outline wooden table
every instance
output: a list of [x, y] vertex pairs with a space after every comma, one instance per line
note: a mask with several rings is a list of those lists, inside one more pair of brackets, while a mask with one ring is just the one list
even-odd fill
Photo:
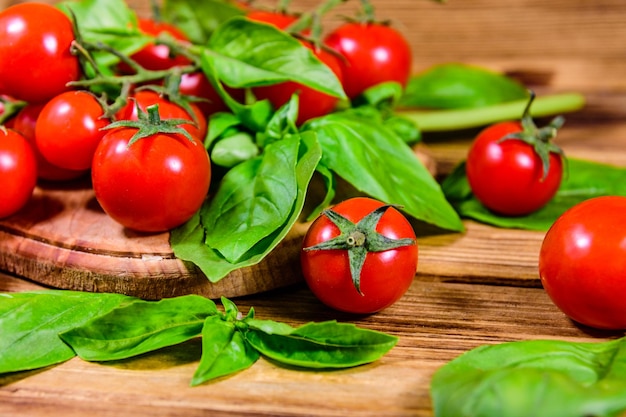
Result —
[[[575, 325], [554, 306], [541, 287], [536, 272], [536, 258], [543, 233], [513, 231], [467, 222], [467, 235], [420, 236], [420, 264], [413, 286], [399, 302], [381, 313], [365, 317], [355, 317], [334, 312], [320, 304], [303, 284], [235, 299], [243, 313], [254, 305], [258, 317], [282, 321], [295, 325], [330, 319], [351, 321], [360, 326], [385, 331], [400, 337], [398, 345], [378, 362], [352, 369], [328, 372], [304, 371], [285, 368], [263, 359], [241, 373], [193, 388], [188, 386], [199, 360], [200, 344], [194, 341], [129, 360], [106, 364], [87, 363], [75, 358], [61, 365], [43, 370], [0, 376], [0, 416], [179, 416], [260, 415], [303, 416], [432, 416], [429, 388], [430, 378], [438, 367], [465, 351], [483, 344], [541, 338], [573, 340], [602, 340], [618, 337], [617, 333], [595, 331]], [[563, 131], [559, 141], [571, 155], [608, 160], [626, 166], [626, 123], [590, 123], [582, 119]], [[433, 156], [450, 163], [462, 155], [466, 141], [430, 143]], [[41, 287], [35, 283], [2, 274], [0, 278], [0, 292], [23, 291]]]
[[[377, 363], [346, 370], [322, 372], [287, 369], [261, 358], [250, 370], [190, 389], [189, 383], [200, 357], [200, 343], [194, 341], [129, 360], [106, 364], [87, 363], [77, 359], [43, 370], [0, 376], [0, 416], [66, 417], [101, 416], [157, 416], [180, 417], [235, 415], [318, 416], [432, 416], [428, 385], [435, 370], [456, 356], [479, 345], [540, 338], [597, 341], [614, 338], [622, 334], [596, 331], [573, 324], [553, 305], [541, 287], [536, 270], [537, 256], [543, 233], [510, 231], [467, 222], [467, 235], [421, 236], [418, 273], [410, 290], [397, 304], [378, 314], [358, 318], [333, 312], [320, 304], [302, 284], [234, 300], [243, 312], [254, 306], [257, 317], [282, 321], [295, 325], [332, 318], [399, 335], [399, 344]], [[594, 2], [560, 0], [547, 4], [534, 0], [514, 0], [505, 3], [483, 0], [472, 2], [450, 1], [444, 7], [428, 1], [399, 0], [380, 6], [382, 17], [393, 20], [408, 32], [415, 52], [415, 70], [440, 62], [454, 60], [484, 65], [515, 74], [543, 89], [554, 91], [578, 91], [587, 94], [588, 106], [583, 112], [571, 117], [557, 140], [569, 155], [626, 166], [626, 111], [624, 46], [626, 9], [622, 0]], [[471, 132], [462, 132], [454, 138], [426, 138], [431, 153], [445, 171], [464, 158]], [[39, 284], [0, 273], [0, 292], [24, 291], [40, 288]]]

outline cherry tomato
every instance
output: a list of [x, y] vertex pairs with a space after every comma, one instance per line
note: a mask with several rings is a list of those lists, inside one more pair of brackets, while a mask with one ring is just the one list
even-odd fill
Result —
[[273, 25], [279, 29], [284, 30], [288, 28], [292, 24], [298, 20], [298, 16], [292, 14], [275, 11], [263, 10], [252, 10], [247, 13], [246, 16], [248, 19]]
[[353, 99], [361, 94], [365, 90], [380, 83], [394, 81], [405, 87], [411, 74], [412, 66], [412, 53], [410, 45], [402, 34], [390, 26], [376, 23], [345, 23], [327, 35], [323, 42], [329, 47], [335, 50], [346, 59], [340, 60], [343, 77], [344, 90], [349, 98]]
[[0, 129], [0, 190], [0, 218], [7, 217], [17, 212], [24, 207], [31, 197], [37, 181], [37, 166], [35, 154], [29, 142], [19, 133], [11, 129]]
[[498, 214], [515, 216], [529, 214], [539, 209], [549, 202], [558, 190], [562, 179], [563, 165], [561, 154], [554, 152], [549, 153], [549, 169], [545, 178], [542, 160], [531, 144], [518, 139], [500, 140], [507, 135], [522, 132], [523, 128], [521, 122], [500, 122], [481, 131], [471, 146], [467, 157], [466, 166], [467, 177], [474, 196], [485, 206]]
[[206, 118], [196, 104], [190, 104], [195, 116], [195, 120], [184, 108], [166, 99], [154, 91], [148, 90], [140, 90], [133, 94], [127, 105], [120, 110], [116, 115], [117, 120], [138, 120], [137, 104], [142, 111], [147, 112], [148, 107], [155, 104], [159, 105], [159, 114], [162, 119], [185, 119], [193, 123], [182, 124], [179, 126], [186, 130], [194, 137], [202, 141], [207, 133], [207, 122]]
[[38, 116], [35, 128], [35, 137], [37, 148], [43, 157], [55, 166], [75, 171], [86, 170], [90, 168], [95, 150], [104, 133], [101, 129], [108, 125], [109, 121], [103, 117], [104, 112], [96, 97], [87, 91], [68, 91], [60, 94], [46, 103]]
[[[403, 296], [413, 281], [417, 269], [418, 249], [413, 228], [406, 218], [393, 207], [388, 207], [375, 226], [375, 231], [390, 239], [408, 239], [410, 243], [404, 242], [402, 246], [377, 252], [371, 251], [367, 253], [359, 277], [359, 292], [351, 274], [348, 249], [326, 249], [310, 250], [316, 245], [325, 243], [342, 234], [337, 225], [325, 214], [320, 215], [311, 225], [304, 238], [301, 254], [301, 262], [304, 278], [312, 292], [324, 303], [330, 307], [342, 311], [363, 314], [374, 313], [390, 306]], [[346, 200], [333, 207], [332, 211], [343, 216], [351, 222], [356, 223], [385, 204], [370, 198], [359, 197]]]
[[70, 170], [58, 167], [52, 164], [43, 157], [36, 144], [35, 136], [36, 122], [41, 111], [46, 103], [33, 103], [27, 105], [20, 110], [14, 118], [13, 128], [25, 137], [32, 146], [36, 155], [38, 178], [43, 180], [54, 181], [62, 181], [77, 178], [84, 174], [87, 170]]
[[626, 297], [626, 197], [618, 196], [605, 196], [590, 199], [576, 205], [560, 216], [545, 235], [540, 251], [539, 262], [539, 274], [544, 288], [557, 307], [573, 320], [582, 324], [596, 328], [621, 330], [626, 328], [626, 305], [623, 301]]
[[[170, 48], [166, 45], [150, 43], [129, 57], [146, 69], [151, 70], [166, 70], [175, 66], [186, 65], [191, 62], [185, 57], [180, 55], [174, 57], [170, 52]], [[185, 34], [173, 25], [165, 22], [158, 22], [152, 19], [144, 18], [138, 18], [138, 29], [142, 32], [148, 35], [157, 36], [162, 33], [167, 33], [175, 39], [182, 41], [189, 41]], [[133, 73], [132, 69], [126, 63], [120, 63], [119, 68], [122, 73]]]
[[68, 90], [67, 83], [78, 79], [81, 73], [79, 61], [69, 50], [74, 37], [71, 21], [64, 13], [52, 6], [44, 3], [27, 2], [8, 7], [0, 13], [0, 80], [2, 80], [2, 92], [16, 99], [32, 102], [44, 102], [62, 92]]
[[[339, 99], [295, 82], [285, 82], [267, 86], [253, 88], [252, 90], [256, 98], [260, 100], [264, 99], [268, 99], [276, 109], [288, 102], [291, 97], [294, 93], [299, 92], [299, 111], [296, 123], [300, 125], [306, 121], [313, 118], [325, 115], [333, 111]], [[302, 43], [307, 47], [312, 50], [319, 59], [330, 68], [341, 82], [343, 78], [339, 61], [334, 55], [322, 49], [318, 49], [306, 41]]]
[[169, 134], [157, 133], [141, 139], [129, 145], [130, 138], [138, 131], [134, 128], [116, 128], [109, 131], [101, 141], [95, 153], [92, 170], [92, 181], [96, 198], [104, 211], [115, 220], [127, 228], [144, 232], [160, 232], [169, 230], [183, 224], [200, 208], [208, 192], [211, 175], [211, 169], [208, 154], [200, 141], [195, 139], [191, 141], [182, 134]]

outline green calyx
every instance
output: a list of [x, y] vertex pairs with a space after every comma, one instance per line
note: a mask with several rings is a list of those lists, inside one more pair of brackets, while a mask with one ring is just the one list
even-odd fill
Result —
[[564, 123], [565, 119], [561, 116], [556, 117], [546, 126], [538, 128], [534, 122], [530, 113], [530, 108], [535, 98], [535, 93], [530, 90], [530, 97], [523, 114], [521, 121], [523, 131], [509, 134], [500, 139], [499, 142], [514, 139], [520, 140], [532, 146], [536, 154], [540, 157], [542, 164], [542, 181], [546, 179], [550, 168], [550, 153], [557, 153], [561, 158], [566, 159], [563, 150], [551, 141], [557, 136], [558, 129], [560, 129]]
[[161, 133], [164, 134], [181, 134], [187, 138], [192, 143], [196, 143], [188, 131], [180, 127], [181, 124], [195, 124], [191, 121], [186, 119], [161, 119], [158, 110], [158, 104], [154, 104], [146, 108], [147, 112], [144, 112], [137, 104], [138, 120], [121, 120], [111, 123], [102, 129], [112, 129], [122, 127], [136, 128], [137, 132], [132, 136], [128, 144], [129, 147], [138, 140]]
[[318, 250], [347, 250], [352, 281], [357, 291], [362, 295], [360, 282], [362, 269], [369, 252], [380, 252], [416, 244], [415, 239], [409, 238], [391, 239], [376, 231], [377, 225], [383, 215], [391, 205], [383, 205], [365, 216], [356, 224], [331, 209], [326, 210], [321, 213], [340, 229], [340, 236], [303, 249], [307, 251]]

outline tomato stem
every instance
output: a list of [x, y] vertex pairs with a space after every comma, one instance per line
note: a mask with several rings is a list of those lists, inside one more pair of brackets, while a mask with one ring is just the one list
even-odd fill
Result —
[[[475, 108], [447, 110], [421, 110], [406, 108], [395, 110], [398, 114], [412, 121], [424, 132], [436, 132], [456, 130], [479, 127], [502, 121], [519, 119], [528, 103], [528, 99], [522, 99], [499, 104]], [[530, 112], [533, 117], [540, 117], [580, 110], [585, 104], [584, 96], [577, 93], [559, 93], [536, 98]]]

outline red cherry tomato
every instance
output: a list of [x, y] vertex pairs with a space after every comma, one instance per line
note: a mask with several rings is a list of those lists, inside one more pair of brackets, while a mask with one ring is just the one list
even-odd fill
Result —
[[207, 122], [206, 118], [195, 104], [190, 104], [194, 112], [195, 118], [191, 115], [182, 107], [166, 99], [155, 92], [150, 90], [140, 90], [133, 94], [127, 105], [120, 110], [116, 115], [116, 119], [121, 120], [138, 120], [137, 104], [142, 111], [146, 112], [149, 106], [157, 104], [159, 107], [159, 115], [162, 120], [169, 119], [185, 119], [193, 123], [182, 124], [179, 126], [188, 131], [193, 137], [203, 141], [207, 131]]
[[[299, 111], [296, 123], [300, 125], [308, 120], [325, 115], [333, 111], [339, 99], [294, 82], [286, 82], [267, 86], [253, 88], [252, 90], [256, 98], [260, 100], [264, 99], [268, 99], [276, 109], [288, 102], [291, 97], [294, 93], [299, 92]], [[316, 49], [310, 43], [302, 42], [306, 47], [312, 50], [319, 59], [330, 68], [341, 82], [343, 78], [339, 61], [334, 55], [322, 49]]]
[[557, 191], [562, 180], [563, 166], [561, 155], [551, 152], [549, 156], [549, 170], [544, 179], [543, 166], [541, 158], [530, 144], [518, 139], [499, 140], [509, 134], [521, 132], [523, 128], [520, 122], [503, 122], [490, 126], [479, 133], [469, 150], [466, 163], [467, 177], [474, 196], [485, 206], [498, 214], [515, 216], [532, 213], [547, 204]]
[[[130, 56], [133, 60], [146, 69], [151, 70], [166, 70], [175, 66], [186, 65], [191, 62], [185, 57], [180, 55], [176, 56], [172, 56], [170, 49], [167, 45], [149, 43], [140, 50]], [[182, 41], [189, 41], [185, 34], [173, 25], [165, 22], [158, 22], [152, 19], [140, 18], [138, 21], [138, 29], [142, 32], [148, 35], [157, 36], [162, 33], [167, 33], [175, 39]], [[133, 73], [132, 69], [124, 63], [120, 63], [120, 71], [124, 73]]]
[[252, 10], [247, 13], [246, 16], [248, 19], [273, 25], [279, 29], [284, 30], [288, 28], [292, 24], [298, 20], [298, 16], [286, 13], [278, 12], [274, 11], [256, 10]]
[[68, 17], [55, 7], [43, 3], [27, 2], [8, 7], [0, 12], [0, 74], [2, 93], [7, 94], [16, 99], [32, 102], [44, 102], [62, 92], [68, 90], [67, 83], [79, 79], [81, 71], [77, 57], [71, 54], [70, 47], [74, 37], [72, 25]]
[[37, 164], [35, 154], [30, 144], [22, 135], [15, 131], [10, 129], [0, 129], [0, 191], [0, 218], [7, 217], [17, 212], [24, 207], [31, 197], [37, 181]]
[[211, 169], [208, 154], [200, 141], [194, 138], [193, 142], [181, 134], [155, 134], [138, 140], [129, 146], [130, 139], [138, 130], [134, 128], [116, 128], [108, 132], [99, 144], [94, 157], [92, 172], [92, 182], [96, 198], [105, 212], [122, 225], [130, 229], [145, 232], [160, 232], [172, 229], [184, 223], [200, 208], [208, 192], [211, 175]]
[[45, 104], [38, 117], [35, 128], [35, 137], [37, 148], [43, 157], [55, 166], [75, 171], [86, 170], [90, 168], [94, 152], [104, 133], [101, 129], [108, 125], [109, 121], [103, 117], [104, 112], [96, 97], [87, 91], [69, 91], [55, 97]]
[[546, 234], [541, 247], [539, 259], [539, 274], [544, 288], [557, 307], [573, 320], [582, 324], [596, 328], [621, 330], [626, 328], [626, 238], [626, 197], [618, 196], [607, 196], [589, 199], [572, 207], [558, 218]]
[[[360, 294], [353, 282], [347, 250], [332, 249], [310, 250], [302, 249], [301, 254], [301, 261], [304, 278], [312, 292], [324, 303], [330, 307], [342, 311], [363, 314], [374, 313], [390, 306], [403, 296], [413, 281], [416, 272], [418, 257], [418, 249], [413, 228], [406, 218], [394, 208], [390, 207], [384, 213], [374, 229], [388, 238], [395, 239], [407, 238], [413, 240], [411, 244], [379, 252], [368, 252], [360, 274]], [[360, 197], [346, 200], [331, 208], [355, 224], [384, 204], [374, 199]], [[303, 248], [308, 248], [335, 238], [341, 234], [339, 228], [325, 215], [321, 215], [312, 223], [303, 240]]]
[[32, 146], [36, 155], [38, 178], [50, 181], [60, 181], [73, 179], [82, 176], [87, 170], [70, 170], [58, 167], [52, 164], [44, 158], [38, 150], [35, 138], [36, 121], [45, 103], [28, 104], [19, 111], [13, 120], [14, 122], [13, 128], [25, 137]]
[[395, 81], [406, 87], [412, 68], [412, 52], [409, 44], [403, 35], [390, 26], [376, 23], [347, 23], [340, 26], [328, 35], [324, 40], [325, 44], [342, 55], [346, 60], [340, 60], [343, 77], [343, 86], [348, 97], [353, 99], [362, 93], [368, 88], [384, 82]]

